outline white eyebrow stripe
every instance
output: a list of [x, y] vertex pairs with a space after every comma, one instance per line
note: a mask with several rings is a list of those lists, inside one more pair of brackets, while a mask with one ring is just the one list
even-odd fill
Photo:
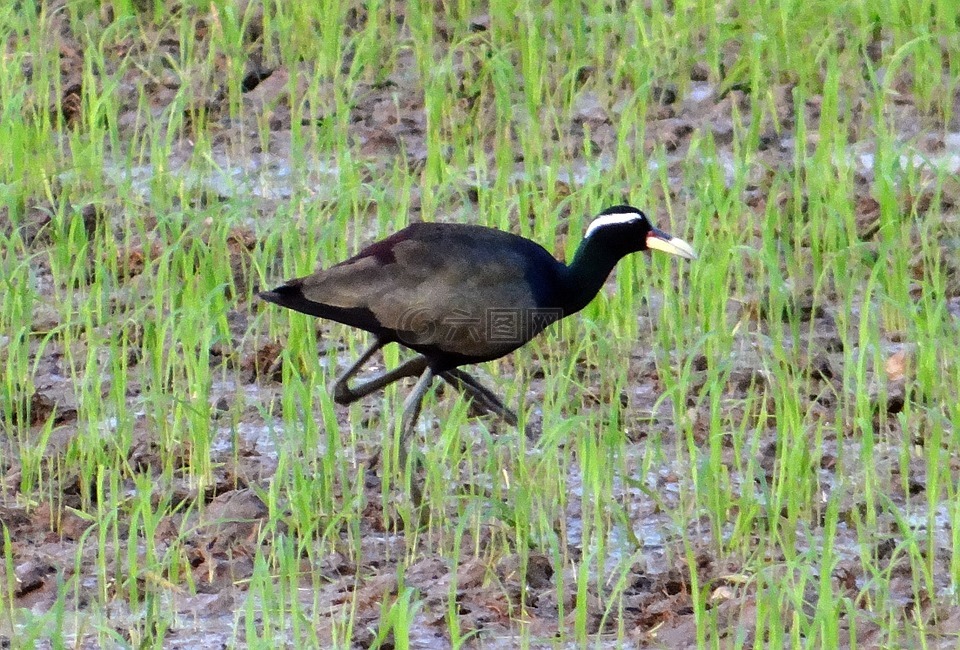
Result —
[[603, 215], [593, 220], [588, 227], [583, 238], [588, 238], [597, 229], [609, 225], [622, 224], [640, 220], [644, 217], [636, 212], [620, 212]]

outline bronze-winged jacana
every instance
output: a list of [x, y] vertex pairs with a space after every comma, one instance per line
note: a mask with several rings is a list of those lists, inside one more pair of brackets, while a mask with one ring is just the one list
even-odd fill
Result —
[[[421, 401], [436, 375], [470, 396], [481, 409], [498, 414], [513, 426], [518, 420], [493, 392], [459, 367], [503, 357], [529, 341], [549, 325], [582, 309], [595, 297], [617, 262], [628, 254], [653, 248], [689, 259], [697, 258], [690, 245], [655, 228], [640, 210], [622, 204], [602, 211], [589, 226], [570, 265], [558, 261], [539, 244], [514, 234], [482, 226], [441, 223], [415, 223], [334, 266], [305, 277], [294, 279], [275, 289], [258, 293], [263, 299], [306, 314], [326, 318], [373, 333], [374, 344], [336, 380], [332, 391], [336, 403], [348, 404], [403, 377], [420, 376], [404, 404], [400, 450], [404, 459], [406, 441], [419, 415]], [[351, 389], [347, 383], [378, 349], [394, 341], [420, 354], [402, 364]]]

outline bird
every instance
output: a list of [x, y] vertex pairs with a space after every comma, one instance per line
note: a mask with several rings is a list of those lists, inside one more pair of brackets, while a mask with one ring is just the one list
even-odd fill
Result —
[[[657, 250], [695, 261], [697, 256], [690, 244], [655, 227], [641, 210], [629, 205], [618, 205], [602, 210], [589, 225], [570, 264], [559, 261], [540, 244], [515, 234], [481, 225], [418, 221], [367, 247], [349, 259], [257, 294], [263, 300], [305, 314], [330, 320], [369, 332], [373, 337], [371, 346], [333, 382], [332, 392], [335, 403], [348, 405], [404, 377], [419, 377], [403, 404], [399, 458], [405, 465], [407, 441], [419, 418], [422, 400], [438, 377], [472, 399], [481, 411], [496, 414], [513, 427], [519, 423], [516, 414], [493, 392], [461, 367], [501, 358], [527, 343], [552, 324], [580, 311], [593, 300], [620, 259], [635, 252]], [[417, 354], [398, 366], [351, 388], [349, 383], [378, 350], [394, 342]]]

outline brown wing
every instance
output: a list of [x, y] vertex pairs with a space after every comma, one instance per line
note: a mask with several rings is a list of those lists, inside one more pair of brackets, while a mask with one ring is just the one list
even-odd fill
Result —
[[[306, 301], [354, 316], [348, 324], [369, 329], [372, 321], [399, 341], [413, 348], [480, 358], [494, 358], [517, 348], [530, 338], [522, 324], [523, 312], [536, 305], [528, 274], [529, 259], [509, 245], [514, 237], [499, 232], [477, 229], [481, 231], [426, 232], [392, 242], [388, 250], [381, 247], [377, 254], [362, 254], [341, 264], [300, 280], [299, 288]], [[500, 335], [491, 337], [490, 333], [496, 326]]]

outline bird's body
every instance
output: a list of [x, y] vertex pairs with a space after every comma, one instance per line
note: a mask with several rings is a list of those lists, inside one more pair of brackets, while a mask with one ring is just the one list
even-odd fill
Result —
[[[558, 261], [539, 244], [510, 233], [481, 226], [437, 223], [416, 223], [368, 247], [346, 261], [259, 294], [261, 298], [287, 308], [366, 330], [374, 335], [374, 345], [334, 383], [334, 400], [342, 404], [352, 402], [401, 378], [411, 376], [421, 377], [404, 404], [404, 438], [409, 434], [419, 414], [420, 402], [436, 375], [470, 396], [482, 409], [498, 414], [513, 425], [518, 419], [495, 394], [458, 367], [499, 358], [522, 346], [551, 324], [582, 309], [594, 298], [618, 261], [628, 254], [653, 248], [695, 260], [691, 246], [653, 227], [642, 212], [628, 205], [606, 209], [590, 224], [571, 264]], [[348, 382], [380, 347], [394, 341], [420, 354], [397, 367], [351, 389]]]
[[286, 307], [369, 331], [385, 343], [396, 342], [423, 354], [438, 373], [462, 365], [494, 360], [515, 350], [567, 313], [569, 306], [564, 290], [567, 268], [540, 245], [511, 233], [476, 225], [433, 223], [415, 223], [336, 265], [306, 277], [295, 279], [261, 297]]

